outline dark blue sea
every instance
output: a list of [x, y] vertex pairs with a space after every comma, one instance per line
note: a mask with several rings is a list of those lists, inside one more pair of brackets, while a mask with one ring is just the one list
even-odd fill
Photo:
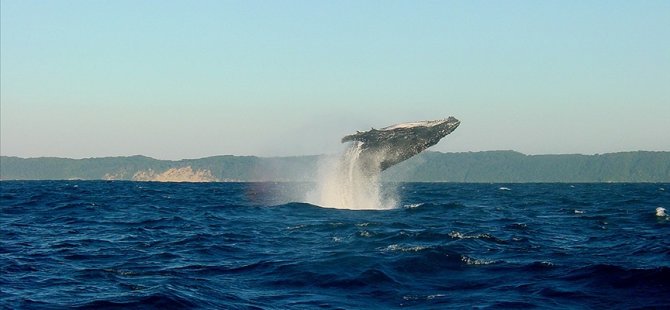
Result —
[[81, 181], [1, 181], [0, 210], [0, 307], [35, 309], [81, 308], [86, 309], [170, 308], [269, 309], [385, 309], [501, 308], [590, 309], [670, 308], [670, 218], [657, 208], [670, 209], [670, 184], [468, 184], [424, 183], [384, 184], [395, 188], [399, 202], [396, 209], [359, 211], [325, 208], [297, 201], [295, 192], [308, 191], [311, 184], [285, 183], [176, 183]]

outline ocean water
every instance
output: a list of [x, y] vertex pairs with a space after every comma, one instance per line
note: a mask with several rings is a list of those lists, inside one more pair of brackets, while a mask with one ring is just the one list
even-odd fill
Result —
[[300, 202], [314, 184], [268, 183], [175, 183], [80, 181], [4, 181], [0, 183], [0, 307], [10, 309], [101, 308], [344, 309], [536, 308], [563, 309], [670, 308], [670, 220], [661, 208], [670, 209], [670, 184], [460, 184], [426, 183], [383, 184], [384, 190], [393, 189], [397, 207], [384, 210], [348, 210], [327, 208]]

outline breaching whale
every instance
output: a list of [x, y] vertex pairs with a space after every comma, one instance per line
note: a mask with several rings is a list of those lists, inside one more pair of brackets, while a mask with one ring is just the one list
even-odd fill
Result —
[[459, 126], [460, 121], [453, 117], [440, 120], [411, 122], [398, 124], [379, 129], [372, 128], [371, 130], [348, 135], [342, 138], [342, 143], [353, 141], [358, 141], [358, 147], [360, 148], [359, 159], [365, 169], [372, 169], [378, 171], [382, 171], [409, 158], [438, 143], [441, 139], [455, 130]]

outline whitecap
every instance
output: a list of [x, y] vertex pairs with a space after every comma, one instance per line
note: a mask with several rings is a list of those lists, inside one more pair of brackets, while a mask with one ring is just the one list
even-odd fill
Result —
[[427, 247], [423, 246], [403, 246], [396, 244], [392, 244], [380, 250], [383, 252], [416, 252], [421, 251], [427, 249]]
[[662, 207], [658, 207], [657, 209], [656, 207], [656, 216], [659, 217], [667, 217], [666, 209]]
[[426, 298], [427, 300], [431, 300], [437, 298], [445, 297], [447, 295], [443, 294], [435, 294], [433, 295], [428, 295]]
[[296, 230], [301, 229], [306, 227], [308, 225], [301, 224], [297, 224], [299, 225], [291, 226], [287, 227], [288, 230]]
[[433, 294], [431, 295], [407, 295], [403, 296], [403, 299], [407, 301], [412, 301], [431, 300], [448, 296], [445, 294]]
[[425, 204], [423, 203], [416, 203], [412, 204], [408, 204], [403, 206], [403, 208], [411, 209], [420, 207]]
[[363, 230], [365, 231], [359, 231], [359, 236], [364, 237], [370, 237], [373, 235], [368, 231]]
[[463, 234], [457, 231], [453, 231], [448, 234], [448, 235], [453, 238], [459, 239], [463, 239], [466, 237]]
[[491, 235], [487, 233], [476, 234], [472, 235], [464, 234], [460, 232], [456, 231], [451, 231], [448, 235], [453, 238], [458, 239], [477, 239], [481, 238], [486, 239], [497, 239]]
[[499, 190], [506, 191], [511, 191], [511, 189], [507, 187], [500, 187]]
[[461, 262], [462, 261], [468, 265], [487, 265], [496, 263], [496, 261], [494, 260], [476, 259], [468, 257], [463, 255], [461, 258]]

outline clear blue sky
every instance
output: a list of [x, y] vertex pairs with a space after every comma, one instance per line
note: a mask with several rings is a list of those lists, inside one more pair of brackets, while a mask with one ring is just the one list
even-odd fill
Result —
[[339, 138], [352, 132], [408, 121], [443, 118], [452, 115], [463, 121], [460, 128], [431, 149], [444, 152], [510, 149], [529, 154], [566, 153], [598, 153], [637, 150], [670, 150], [670, 1], [134, 1], [49, 1], [1, 0], [1, 59], [0, 154], [25, 157], [56, 156], [77, 158], [141, 154], [163, 159], [195, 158], [223, 154], [271, 156], [334, 153], [341, 149]]

